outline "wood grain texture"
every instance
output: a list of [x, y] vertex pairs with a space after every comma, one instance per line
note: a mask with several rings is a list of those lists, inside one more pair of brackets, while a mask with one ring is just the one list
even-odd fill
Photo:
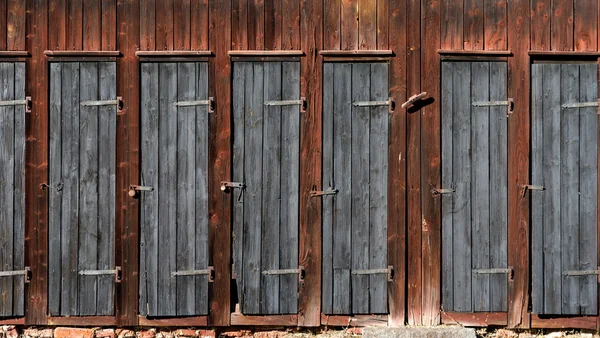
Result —
[[155, 50], [156, 32], [156, 0], [148, 0], [140, 2], [140, 49], [145, 51], [148, 50]]
[[530, 27], [531, 35], [530, 37], [532, 50], [551, 50], [551, 45], [550, 41], [551, 33], [551, 27], [552, 7], [551, 0], [533, 0], [531, 3], [531, 12]]
[[283, 0], [281, 18], [282, 22], [281, 27], [282, 30], [281, 35], [281, 50], [300, 50], [300, 4], [294, 0]]
[[[0, 4], [0, 22], [1, 26], [0, 27], [4, 27], [7, 26], [7, 1], [1, 1]], [[0, 50], [7, 50], [7, 37], [8, 29], [0, 29]]]
[[441, 47], [444, 49], [453, 50], [457, 49], [462, 51], [464, 42], [463, 41], [463, 4], [453, 1], [445, 3], [442, 7], [441, 32]]
[[101, 37], [102, 23], [101, 0], [94, 0], [92, 1], [84, 1], [83, 4], [83, 50], [101, 50]]
[[21, 0], [7, 0], [7, 15], [8, 13], [7, 22], [7, 50], [25, 50], [25, 2]]
[[597, 51], [598, 35], [598, 11], [599, 7], [598, 2], [592, 1], [574, 0], [574, 51]]
[[355, 50], [359, 49], [359, 0], [341, 0], [341, 50]]
[[280, 49], [281, 44], [282, 24], [282, 1], [265, 0], [265, 22], [264, 26], [265, 38], [265, 48], [272, 50]]
[[330, 9], [324, 12], [323, 29], [323, 35], [324, 49], [329, 50], [336, 50], [340, 49], [341, 43], [341, 6], [342, 0], [323, 0], [323, 4], [324, 8]]
[[247, 0], [248, 6], [248, 26], [247, 30], [248, 38], [248, 49], [253, 50], [259, 50], [264, 49], [265, 45], [265, 7], [264, 0]]
[[200, 0], [198, 1], [193, 1], [191, 5], [191, 50], [209, 50], [209, 0]]
[[[49, 49], [54, 50], [66, 50], [66, 36], [67, 24], [57, 24], [49, 26]], [[48, 15], [54, 18], [57, 23], [66, 23], [67, 13], [66, 0], [50, 0], [49, 3]]]
[[191, 46], [191, 36], [190, 34], [192, 25], [191, 18], [191, 0], [180, 0], [174, 2], [173, 5], [173, 44], [174, 50], [189, 50]]
[[174, 44], [174, 8], [173, 4], [175, 0], [156, 0], [156, 10], [155, 15], [156, 19], [155, 23], [156, 37], [155, 39], [156, 43], [156, 50], [173, 50]]
[[[390, 0], [377, 0], [377, 29], [376, 27], [377, 34], [377, 41], [376, 48], [385, 50], [388, 49], [389, 44], [390, 30], [390, 4], [391, 6]], [[397, 37], [392, 35], [394, 39]]]
[[484, 5], [483, 0], [465, 0], [463, 12], [464, 14], [464, 50], [479, 50], [483, 49], [484, 45]]
[[574, 0], [552, 0], [551, 33], [551, 50], [566, 51], [573, 50], [574, 46], [574, 34], [573, 16], [574, 14]]
[[485, 50], [505, 50], [507, 47], [507, 32], [506, 28], [507, 20], [507, 8], [506, 1], [502, 0], [484, 0], [484, 44]]
[[357, 21], [359, 25], [358, 29], [359, 49], [364, 49], [368, 50], [377, 48], [377, 6], [378, 0], [359, 0], [358, 7], [359, 12]]
[[75, 50], [79, 50], [83, 49], [84, 20], [83, 13], [83, 0], [67, 0], [66, 4], [67, 14], [67, 19], [66, 23], [67, 27], [66, 33], [67, 49]]
[[102, 40], [101, 49], [106, 51], [117, 50], [117, 45], [116, 41], [117, 39], [117, 27], [116, 18], [117, 0], [101, 0], [102, 2], [101, 6], [102, 10], [101, 19], [101, 38]]

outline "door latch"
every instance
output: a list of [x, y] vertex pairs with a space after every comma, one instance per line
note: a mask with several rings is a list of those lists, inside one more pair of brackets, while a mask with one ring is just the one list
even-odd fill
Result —
[[221, 191], [225, 193], [229, 193], [233, 189], [240, 189], [240, 193], [238, 197], [238, 202], [242, 202], [241, 201], [243, 194], [244, 189], [245, 190], [246, 186], [244, 182], [236, 182], [222, 181], [220, 187]]
[[154, 188], [149, 186], [130, 185], [128, 195], [129, 193], [129, 196], [134, 198], [138, 196], [140, 191], [145, 191], [150, 192], [154, 190]]

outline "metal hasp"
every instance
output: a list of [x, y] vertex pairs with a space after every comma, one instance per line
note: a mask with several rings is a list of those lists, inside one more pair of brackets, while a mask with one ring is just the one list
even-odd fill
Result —
[[173, 106], [178, 107], [189, 107], [207, 105], [208, 107], [208, 112], [210, 113], [214, 113], [215, 111], [215, 106], [214, 97], [210, 97], [206, 100], [186, 101], [173, 102]]
[[280, 269], [266, 270], [262, 271], [262, 274], [266, 276], [282, 275], [297, 274], [298, 274], [299, 282], [302, 283], [304, 282], [304, 277], [305, 271], [303, 266], [299, 266], [299, 268], [297, 269]]
[[597, 270], [572, 270], [563, 272], [563, 275], [567, 277], [576, 277], [583, 276], [598, 275], [598, 281], [600, 284], [600, 268], [599, 266]]
[[510, 268], [501, 268], [481, 269], [472, 269], [473, 274], [507, 274], [509, 278], [509, 280], [513, 280], [514, 278], [514, 271], [512, 267], [508, 267]]
[[0, 271], [0, 277], [9, 277], [20, 276], [24, 276], [24, 282], [28, 284], [31, 280], [31, 271], [30, 267], [25, 267], [24, 270], [3, 271]]
[[451, 188], [452, 189], [446, 189], [436, 188], [431, 190], [431, 193], [434, 195], [451, 194], [455, 192], [455, 189]]
[[130, 197], [137, 197], [140, 191], [145, 191], [149, 192], [154, 191], [154, 188], [149, 186], [130, 185], [128, 194], [129, 194]]
[[418, 101], [421, 100], [429, 94], [426, 92], [421, 92], [421, 93], [413, 95], [405, 102], [401, 105], [401, 108], [405, 109], [413, 105]]
[[86, 276], [97, 276], [110, 275], [114, 275], [115, 277], [115, 283], [120, 283], [122, 279], [122, 271], [121, 266], [117, 266], [115, 269], [111, 270], [85, 270], [79, 271], [79, 275]]
[[300, 110], [302, 113], [306, 112], [307, 106], [306, 98], [301, 96], [300, 100], [290, 100], [272, 101], [268, 101], [264, 102], [265, 107], [266, 106], [283, 106], [296, 105], [300, 105]]
[[513, 113], [514, 109], [514, 101], [511, 97], [506, 101], [481, 101], [473, 102], [472, 105], [474, 107], [484, 107], [503, 106], [507, 106], [507, 116], [511, 115]]
[[528, 185], [522, 185], [521, 188], [522, 195], [524, 196], [528, 190], [544, 191], [545, 189], [545, 187], [544, 186]]
[[232, 182], [222, 181], [220, 187], [221, 191], [228, 192], [230, 188], [231, 189], [237, 188], [239, 189], [243, 189], [246, 187], [245, 183], [241, 182]]
[[340, 191], [337, 189], [330, 189], [328, 190], [321, 191], [315, 190], [311, 190], [310, 193], [310, 197], [314, 197], [330, 195], [335, 195]]
[[174, 277], [181, 276], [190, 276], [207, 275], [208, 277], [208, 281], [210, 282], [214, 282], [214, 266], [210, 266], [206, 269], [196, 270], [185, 270], [172, 272], [172, 276]]
[[570, 103], [566, 103], [561, 106], [563, 109], [580, 108], [594, 107], [598, 107], [599, 105], [598, 101], [593, 101], [591, 102], [582, 102]]
[[394, 98], [389, 97], [387, 101], [358, 101], [353, 103], [353, 106], [358, 107], [365, 107], [384, 106], [388, 106], [389, 112], [391, 113], [394, 111], [395, 107], [395, 103], [393, 99]]
[[27, 113], [31, 113], [32, 105], [32, 100], [30, 96], [28, 96], [23, 100], [16, 100], [0, 101], [0, 106], [13, 106], [24, 105], [25, 107], [25, 112]]
[[393, 281], [394, 273], [393, 267], [392, 266], [388, 266], [388, 268], [380, 269], [370, 269], [354, 270], [350, 273], [353, 275], [364, 275], [383, 274], [387, 274], [387, 280], [389, 281]]
[[123, 101], [121, 96], [120, 96], [115, 100], [107, 100], [89, 101], [85, 101], [80, 103], [80, 105], [85, 107], [88, 106], [107, 106], [114, 105], [117, 107], [117, 111], [121, 111], [123, 108]]

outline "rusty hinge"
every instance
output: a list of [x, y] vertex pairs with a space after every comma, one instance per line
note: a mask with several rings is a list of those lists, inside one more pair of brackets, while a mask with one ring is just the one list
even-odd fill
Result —
[[121, 266], [116, 266], [116, 268], [115, 269], [105, 270], [85, 270], [79, 271], [79, 275], [86, 276], [95, 276], [110, 275], [114, 275], [115, 277], [115, 283], [120, 283], [122, 280], [122, 271]]
[[266, 106], [280, 106], [299, 105], [300, 107], [300, 112], [304, 113], [305, 111], [306, 113], [307, 106], [307, 102], [305, 97], [302, 97], [298, 100], [288, 100], [272, 101], [268, 101], [264, 102], [265, 107]]
[[27, 113], [31, 113], [32, 105], [32, 100], [30, 96], [27, 96], [25, 99], [21, 100], [14, 100], [0, 101], [0, 106], [11, 106], [24, 105], [25, 107], [25, 112]]
[[599, 105], [598, 101], [593, 101], [589, 102], [582, 102], [566, 103], [561, 106], [564, 109], [583, 108], [594, 107], [598, 107]]
[[4, 271], [0, 271], [0, 277], [9, 277], [20, 276], [24, 276], [24, 282], [28, 284], [31, 280], [31, 271], [30, 267], [27, 266], [22, 270]]
[[401, 105], [401, 108], [405, 109], [415, 104], [416, 102], [421, 100], [427, 96], [429, 94], [426, 92], [421, 92], [421, 93], [413, 95], [405, 102]]
[[314, 197], [330, 195], [335, 195], [340, 191], [337, 189], [329, 189], [324, 191], [312, 190], [310, 192], [310, 197]]
[[185, 270], [172, 272], [171, 274], [173, 277], [182, 276], [193, 276], [204, 275], [208, 276], [208, 281], [210, 282], [214, 282], [214, 270], [213, 266], [209, 266], [207, 269], [193, 270]]
[[514, 271], [512, 267], [507, 267], [509, 268], [500, 268], [480, 269], [472, 269], [473, 274], [507, 274], [510, 281], [514, 280]]
[[387, 274], [387, 280], [389, 281], [393, 281], [394, 273], [393, 267], [391, 266], [386, 267], [388, 268], [378, 269], [366, 269], [352, 270], [351, 274], [354, 275], [364, 275], [383, 274]]
[[210, 97], [206, 100], [184, 101], [173, 102], [173, 106], [178, 107], [189, 107], [200, 106], [204, 105], [208, 106], [208, 112], [213, 114], [215, 110], [215, 106], [214, 97]]
[[389, 113], [393, 112], [395, 108], [395, 103], [393, 98], [389, 97], [387, 101], [361, 101], [353, 102], [353, 106], [356, 107], [364, 107], [383, 106], [388, 106], [388, 109]]
[[128, 193], [130, 197], [137, 197], [139, 193], [139, 192], [143, 191], [150, 192], [151, 192], [155, 189], [152, 187], [148, 186], [130, 185]]
[[266, 270], [262, 271], [262, 275], [268, 276], [283, 275], [298, 274], [298, 278], [300, 283], [304, 283], [304, 277], [305, 271], [303, 266], [299, 266], [298, 269], [280, 269]]
[[514, 101], [511, 97], [506, 101], [480, 101], [474, 102], [473, 101], [472, 106], [477, 107], [484, 107], [503, 106], [507, 106], [507, 116], [511, 115], [513, 113], [514, 109]]
[[598, 275], [598, 283], [600, 283], [600, 268], [599, 266], [597, 270], [572, 270], [563, 272], [563, 275], [567, 277], [576, 277], [583, 276]]

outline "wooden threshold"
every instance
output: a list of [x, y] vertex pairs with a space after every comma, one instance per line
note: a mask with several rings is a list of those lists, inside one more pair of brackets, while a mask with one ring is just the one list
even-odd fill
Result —
[[116, 317], [112, 316], [74, 316], [72, 317], [48, 317], [48, 325], [60, 325], [83, 326], [115, 326], [117, 322]]
[[144, 316], [138, 316], [138, 325], [141, 326], [167, 327], [172, 326], [208, 326], [208, 316], [185, 317], [181, 318], [148, 318]]
[[28, 51], [0, 51], [0, 57], [29, 57], [30, 55]]
[[254, 57], [258, 56], [267, 57], [271, 57], [294, 56], [303, 56], [306, 54], [300, 50], [231, 50], [227, 52], [229, 56], [249, 56]]
[[241, 325], [264, 326], [298, 326], [298, 316], [296, 315], [244, 315], [240, 313], [231, 313], [231, 325], [236, 325], [241, 326]]
[[135, 54], [138, 57], [195, 57], [193, 56], [207, 57], [214, 56], [213, 51], [136, 51]]
[[44, 53], [46, 56], [57, 57], [117, 57], [121, 55], [120, 51], [94, 51], [72, 50], [45, 50]]
[[505, 312], [492, 312], [472, 313], [450, 312], [442, 312], [441, 320], [443, 324], [450, 324], [475, 327], [500, 326], [506, 326], [508, 321], [508, 314]]
[[394, 56], [393, 50], [323, 50], [319, 52], [320, 55], [330, 57], [354, 57], [358, 56], [379, 57]]
[[571, 317], [549, 318], [540, 318], [540, 316], [532, 313], [531, 318], [531, 328], [539, 328], [562, 329], [582, 329], [597, 330], [597, 324], [598, 316], [577, 316]]
[[328, 326], [356, 326], [360, 327], [367, 326], [388, 326], [388, 315], [356, 315], [352, 316], [342, 315], [331, 315], [321, 314], [321, 325]]
[[446, 56], [453, 56], [451, 55], [460, 56], [513, 56], [512, 51], [508, 50], [493, 50], [495, 51], [489, 50], [458, 50], [438, 49], [438, 54]]
[[25, 320], [24, 317], [20, 317], [22, 318], [0, 318], [0, 325], [23, 325], [25, 324]]
[[586, 51], [541, 51], [529, 50], [527, 55], [534, 56], [566, 56], [579, 57], [577, 56], [589, 57], [593, 56], [594, 57], [600, 57], [600, 52]]

